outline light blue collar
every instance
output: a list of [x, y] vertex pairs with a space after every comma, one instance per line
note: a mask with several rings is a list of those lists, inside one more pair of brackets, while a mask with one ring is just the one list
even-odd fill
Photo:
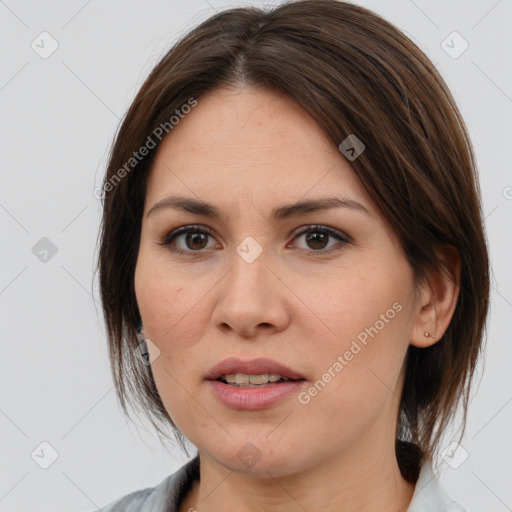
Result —
[[433, 471], [432, 466], [429, 462], [424, 462], [421, 468], [420, 472], [413, 496], [407, 512], [467, 512], [463, 507], [456, 503], [447, 495]]

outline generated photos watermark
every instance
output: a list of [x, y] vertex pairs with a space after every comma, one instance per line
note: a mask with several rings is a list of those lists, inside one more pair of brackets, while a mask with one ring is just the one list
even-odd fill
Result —
[[110, 192], [136, 165], [156, 147], [159, 142], [179, 124], [180, 120], [185, 118], [198, 103], [196, 99], [191, 97], [180, 108], [175, 110], [174, 114], [166, 121], [157, 126], [147, 138], [144, 144], [125, 162], [123, 166], [118, 169], [103, 185], [95, 188], [93, 195], [98, 199], [104, 198], [106, 192]]
[[344, 355], [339, 355], [333, 363], [312, 386], [298, 394], [297, 398], [300, 404], [305, 405], [309, 404], [312, 398], [318, 395], [326, 386], [330, 382], [341, 372], [368, 343], [369, 337], [373, 339], [403, 308], [401, 303], [397, 301], [384, 313], [380, 314], [379, 319], [371, 326], [363, 329], [352, 342], [351, 347], [342, 354]]

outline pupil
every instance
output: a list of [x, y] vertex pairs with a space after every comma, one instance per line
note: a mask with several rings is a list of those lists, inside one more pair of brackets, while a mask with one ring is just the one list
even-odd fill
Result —
[[[201, 240], [201, 238], [204, 243], [206, 241], [207, 237], [205, 234], [201, 233], [193, 233], [195, 234], [188, 233], [186, 239], [187, 246], [191, 249], [200, 249], [204, 248], [205, 244], [200, 244]], [[201, 246], [200, 247], [196, 247], [190, 246], [196, 243], [197, 243], [198, 241]], [[192, 243], [191, 244], [188, 242], [192, 241]]]
[[[325, 247], [325, 242], [326, 244], [328, 236], [326, 233], [322, 233], [317, 231], [318, 232], [314, 232], [307, 234], [307, 242], [312, 248], [316, 249], [320, 249]], [[316, 243], [320, 243], [320, 246], [315, 246]]]

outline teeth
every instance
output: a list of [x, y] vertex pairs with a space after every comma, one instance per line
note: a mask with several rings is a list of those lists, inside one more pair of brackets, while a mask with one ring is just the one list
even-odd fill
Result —
[[239, 386], [256, 385], [261, 385], [266, 384], [270, 382], [276, 382], [280, 380], [288, 381], [289, 379], [281, 376], [277, 374], [270, 374], [252, 375], [237, 373], [235, 374], [227, 374], [220, 376], [221, 379], [226, 381], [230, 384], [235, 384]]

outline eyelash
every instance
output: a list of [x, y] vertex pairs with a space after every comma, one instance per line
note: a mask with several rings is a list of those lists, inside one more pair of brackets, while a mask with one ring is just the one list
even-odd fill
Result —
[[[195, 233], [207, 234], [213, 237], [212, 232], [206, 227], [198, 225], [192, 225], [179, 228], [171, 232], [159, 240], [158, 244], [166, 247], [173, 252], [182, 255], [192, 257], [200, 256], [203, 250], [183, 250], [171, 245], [174, 240], [182, 234]], [[300, 231], [292, 234], [294, 240], [300, 236], [312, 232], [320, 232], [336, 238], [341, 242], [326, 250], [314, 250], [300, 249], [314, 255], [322, 255], [329, 254], [334, 251], [339, 250], [345, 245], [350, 243], [350, 238], [347, 236], [326, 226], [320, 225], [311, 225]]]

